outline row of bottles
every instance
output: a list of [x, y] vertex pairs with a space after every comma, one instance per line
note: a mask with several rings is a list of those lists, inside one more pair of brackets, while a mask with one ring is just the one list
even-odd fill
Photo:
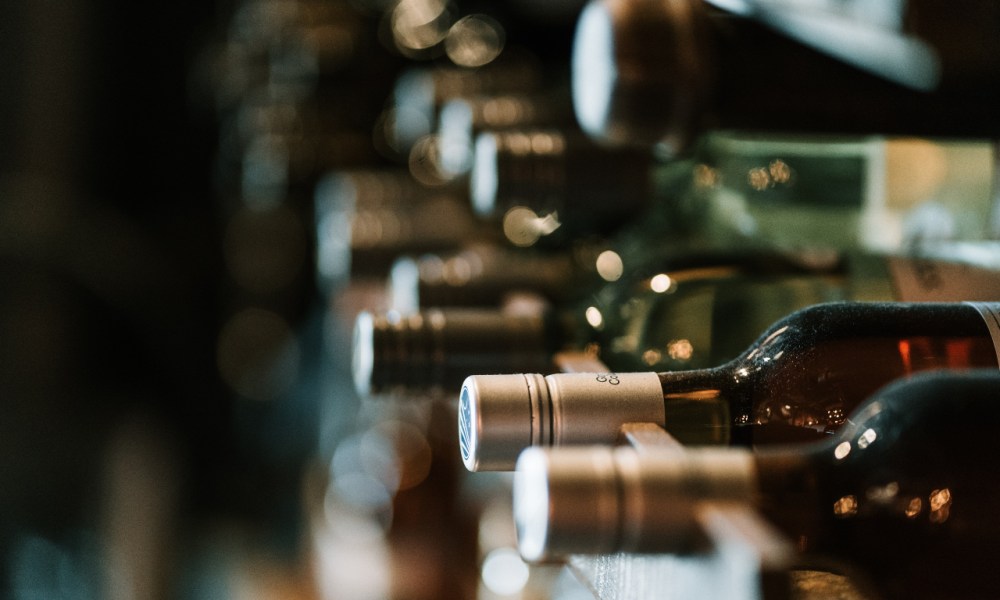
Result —
[[687, 555], [704, 553], [711, 526], [707, 520], [714, 507], [736, 504], [752, 507], [795, 548], [787, 565], [849, 575], [863, 592], [877, 598], [992, 597], [1000, 585], [989, 564], [990, 550], [996, 538], [998, 522], [992, 502], [996, 482], [991, 431], [996, 427], [995, 398], [1000, 382], [995, 368], [980, 370], [926, 373], [887, 385], [853, 410], [836, 433], [804, 445], [768, 445], [749, 448], [708, 448], [581, 446], [561, 449], [535, 448], [524, 452], [518, 460], [514, 491], [514, 510], [521, 554], [530, 560], [551, 559], [572, 554], [650, 553]]
[[[460, 250], [474, 241], [499, 251], [506, 244], [502, 232], [477, 216], [464, 188], [470, 155], [462, 127], [478, 128], [526, 119], [533, 105], [521, 95], [545, 95], [543, 84], [567, 63], [572, 17], [528, 4], [405, 1], [374, 7], [380, 40], [391, 39], [386, 52], [404, 58], [371, 130], [381, 161], [325, 171], [314, 183], [312, 199], [317, 302], [320, 312], [322, 373], [317, 397], [319, 437], [314, 456], [305, 464], [307, 533], [303, 541], [319, 598], [455, 598], [502, 597], [525, 590], [545, 598], [551, 586], [568, 585], [549, 571], [531, 572], [516, 554], [509, 504], [509, 482], [470, 482], [457, 452], [455, 403], [423, 392], [389, 393], [355, 374], [366, 360], [355, 324], [392, 307], [386, 280], [402, 257]], [[498, 517], [493, 496], [500, 487], [508, 491]], [[473, 104], [495, 94], [507, 94], [506, 99]], [[533, 119], [549, 114], [539, 103]], [[512, 563], [517, 577], [508, 581]]]
[[[988, 398], [997, 388], [1000, 267], [996, 243], [993, 54], [989, 49], [1000, 24], [989, 3], [969, 2], [964, 15], [924, 3], [740, 3], [596, 0], [571, 12], [575, 30], [570, 56], [552, 59], [541, 78], [470, 72], [472, 82], [421, 97], [415, 90], [444, 83], [409, 71], [399, 78], [393, 97], [396, 129], [410, 179], [453, 205], [354, 198], [335, 209], [337, 185], [317, 188], [319, 262], [341, 267], [320, 272], [337, 303], [363, 287], [337, 339], [352, 346], [348, 379], [375, 421], [427, 406], [453, 420], [440, 465], [474, 472], [452, 473], [458, 486], [427, 493], [452, 508], [453, 541], [460, 538], [465, 517], [480, 515], [480, 597], [787, 597], [790, 591], [824, 598], [833, 584], [796, 588], [803, 574], [827, 575], [855, 586], [854, 597], [983, 597], [997, 593], [982, 557], [997, 528], [989, 510]], [[484, 497], [511, 504], [520, 561], [511, 562], [509, 596], [490, 586], [499, 535]], [[720, 559], [734, 536], [731, 525], [762, 532], [768, 561]], [[548, 568], [567, 563], [589, 589], [534, 588]], [[659, 586], [660, 568], [685, 575]], [[701, 573], [702, 585], [680, 583], [690, 573]], [[778, 564], [779, 579], [761, 565]]]
[[[15, 420], [38, 398], [108, 396], [91, 420], [52, 429], [86, 438], [82, 462], [107, 435], [106, 486], [97, 492], [101, 529], [71, 538], [73, 562], [59, 549], [0, 520], [0, 532], [22, 536], [0, 550], [3, 597], [107, 597], [566, 600], [663, 597], [825, 597], [830, 587], [795, 586], [804, 573], [843, 578], [864, 598], [991, 596], [998, 591], [982, 558], [997, 535], [988, 454], [1000, 330], [1000, 224], [996, 204], [1000, 13], [991, 0], [874, 2], [663, 0], [236, 0], [216, 6], [209, 38], [185, 53], [189, 98], [214, 138], [187, 160], [203, 167], [199, 212], [173, 221], [157, 208], [144, 218], [198, 238], [173, 271], [128, 261], [146, 250], [125, 236], [58, 254], [19, 241], [46, 227], [20, 202], [0, 226], [0, 248], [16, 258], [0, 264], [13, 282], [0, 301], [16, 309], [0, 321], [16, 345], [2, 361], [18, 370], [7, 447], [24, 446], [31, 434]], [[95, 477], [61, 458], [52, 478], [30, 487], [32, 465], [57, 462], [44, 452], [25, 462], [9, 456], [2, 505], [42, 523], [49, 514], [38, 500]], [[84, 274], [60, 298], [89, 312], [116, 352], [87, 352], [94, 335], [57, 304], [34, 303], [23, 291], [51, 287], [67, 271]], [[146, 389], [169, 427], [145, 414], [118, 420], [117, 398]], [[25, 344], [37, 330], [72, 335], [69, 345]], [[133, 301], [153, 296], [148, 311]]]

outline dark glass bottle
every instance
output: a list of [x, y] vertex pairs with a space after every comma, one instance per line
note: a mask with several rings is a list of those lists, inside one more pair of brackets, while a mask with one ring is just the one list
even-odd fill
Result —
[[658, 422], [683, 443], [730, 443], [743, 445], [821, 439], [843, 425], [849, 412], [885, 383], [920, 371], [943, 368], [998, 367], [995, 321], [1000, 303], [869, 303], [843, 302], [809, 306], [777, 322], [740, 356], [721, 366], [690, 371], [630, 373], [479, 375], [467, 378], [460, 395], [459, 433], [463, 458], [469, 470], [510, 470], [518, 454], [526, 447], [615, 441], [621, 425], [630, 422]]
[[[489, 261], [489, 254], [463, 253], [438, 264], [430, 257], [427, 271], [435, 271], [434, 281], [410, 282], [409, 287], [393, 277], [393, 298], [404, 297], [388, 311], [368, 307], [371, 313], [360, 319], [354, 343], [358, 389], [368, 392], [390, 389], [411, 393], [458, 388], [466, 376], [478, 373], [516, 373], [535, 365], [543, 371], [551, 367], [550, 355], [563, 350], [587, 351], [615, 371], [671, 371], [715, 367], [736, 357], [776, 320], [808, 305], [840, 300], [871, 301], [929, 301], [992, 300], [1000, 297], [1000, 271], [947, 261], [863, 255], [819, 256], [808, 262], [778, 253], [745, 251], [739, 256], [729, 253], [699, 253], [653, 261], [616, 281], [594, 286], [599, 275], [591, 272], [588, 284], [582, 271], [566, 267], [560, 271], [557, 257], [537, 257], [526, 264]], [[414, 303], [417, 295], [440, 301], [421, 308]], [[576, 286], [552, 289], [554, 284], [576, 279]]]
[[319, 182], [315, 192], [316, 268], [320, 291], [329, 293], [345, 284], [349, 279], [386, 276], [395, 259], [402, 254], [438, 251], [460, 247], [470, 239], [491, 239], [490, 231], [475, 220], [466, 203], [453, 195], [423, 187], [404, 170], [384, 169], [346, 169], [330, 173]]
[[[638, 452], [632, 448], [531, 449], [518, 464], [514, 498], [521, 549], [529, 559], [551, 553], [670, 552], [697, 546], [694, 504], [705, 501], [736, 501], [752, 503], [804, 552], [801, 562], [854, 573], [882, 598], [985, 598], [1000, 595], [1000, 576], [993, 564], [1000, 519], [994, 503], [1000, 486], [993, 457], [996, 453], [995, 431], [1000, 420], [1000, 373], [992, 371], [926, 373], [885, 387], [860, 406], [834, 437], [809, 446], [774, 446], [750, 451], [743, 449], [694, 449], [684, 452]], [[604, 500], [610, 511], [586, 510]]]
[[650, 168], [654, 157], [644, 149], [602, 147], [577, 130], [548, 128], [520, 128], [500, 131], [486, 131], [476, 137], [470, 181], [470, 193], [473, 209], [480, 217], [502, 220], [504, 234], [516, 246], [529, 246], [535, 244], [560, 245], [583, 234], [608, 234], [636, 217], [651, 204]]
[[393, 311], [377, 314], [366, 311], [359, 313], [355, 323], [352, 356], [352, 369], [355, 388], [361, 396], [401, 393], [406, 396], [441, 396], [445, 390], [457, 388], [470, 373], [487, 371], [512, 373], [527, 370], [548, 370], [552, 368], [552, 355], [558, 348], [552, 341], [561, 338], [549, 331], [553, 324], [541, 313], [506, 314], [496, 310], [467, 308], [455, 308], [448, 310], [429, 310], [403, 315]]
[[436, 129], [436, 121], [442, 104], [452, 99], [501, 92], [534, 92], [542, 87], [542, 74], [539, 63], [532, 57], [518, 56], [510, 60], [502, 60], [474, 69], [455, 66], [415, 67], [404, 71], [397, 80], [392, 94], [395, 114], [387, 128], [388, 144], [405, 156], [424, 136], [430, 135]]
[[[835, 15], [832, 10], [805, 10], [786, 3], [777, 8], [754, 2], [749, 15], [733, 14], [701, 1], [596, 0], [582, 11], [574, 42], [573, 79], [576, 114], [584, 130], [607, 141], [624, 144], [659, 144], [668, 152], [683, 152], [701, 131], [711, 128], [793, 132], [868, 133], [987, 137], [1000, 129], [995, 107], [1000, 93], [996, 76], [1000, 69], [1000, 6], [989, 0], [964, 0], [959, 4], [944, 4], [930, 0], [910, 1], [893, 16], [894, 24], [870, 23], [867, 16]], [[824, 23], [842, 29], [829, 44], [820, 43], [820, 35], [799, 25]], [[890, 52], [899, 44], [906, 47], [897, 54]], [[899, 81], [902, 75], [915, 75], [914, 79]], [[802, 42], [791, 38], [801, 32]]]
[[[791, 311], [816, 302], [850, 298], [893, 299], [888, 279], [845, 276], [843, 263], [837, 260], [819, 266], [806, 266], [779, 254], [746, 252], [742, 257], [729, 254], [695, 254], [660, 262], [660, 267], [678, 266], [651, 274], [638, 270], [634, 277], [600, 286], [562, 304], [551, 304], [537, 295], [545, 290], [529, 287], [507, 289], [505, 294], [487, 278], [471, 278], [466, 282], [473, 290], [459, 297], [477, 297], [477, 286], [495, 291], [494, 302], [505, 296], [505, 303], [491, 307], [458, 306], [362, 313], [356, 321], [353, 349], [355, 386], [363, 395], [393, 390], [410, 395], [458, 388], [467, 376], [477, 373], [516, 373], [528, 370], [551, 370], [553, 354], [562, 350], [584, 350], [592, 352], [614, 368], [623, 369], [720, 364], [736, 355], [773, 321]], [[698, 346], [683, 358], [665, 348], [657, 357], [645, 346], [676, 337], [691, 341]], [[726, 315], [735, 309], [745, 313], [738, 322]], [[519, 283], [529, 285], [532, 279], [524, 276]], [[517, 277], [511, 269], [504, 275]]]
[[567, 300], [592, 284], [587, 275], [596, 276], [593, 272], [587, 273], [575, 253], [559, 251], [537, 252], [527, 249], [519, 249], [499, 244], [474, 243], [455, 251], [400, 257], [394, 262], [389, 275], [388, 285], [392, 309], [402, 312], [414, 312], [423, 308], [459, 306], [472, 307], [495, 307], [513, 291], [530, 291], [556, 303]]
[[616, 249], [623, 255], [641, 255], [651, 249], [680, 249], [694, 245], [710, 248], [776, 247], [796, 251], [803, 249], [862, 249], [885, 252], [934, 251], [942, 242], [994, 239], [992, 183], [995, 159], [993, 143], [987, 140], [959, 140], [868, 135], [767, 134], [717, 130], [701, 135], [689, 158], [661, 161], [636, 148], [614, 148], [588, 141], [579, 133], [519, 128], [478, 135], [469, 187], [476, 212], [502, 221], [505, 235], [516, 245], [559, 245], [579, 234], [611, 234]]
[[440, 157], [439, 167], [446, 180], [453, 181], [466, 177], [471, 169], [474, 142], [482, 132], [534, 127], [556, 127], [562, 129], [577, 129], [568, 88], [559, 88], [551, 91], [531, 93], [508, 93], [460, 97], [449, 100], [442, 105], [438, 117], [438, 138]]

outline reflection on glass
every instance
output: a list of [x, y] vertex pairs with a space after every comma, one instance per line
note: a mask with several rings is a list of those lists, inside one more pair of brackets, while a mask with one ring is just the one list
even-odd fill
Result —
[[751, 188], [758, 191], [762, 191], [772, 186], [770, 176], [764, 168], [760, 167], [756, 167], [749, 170], [747, 176], [747, 181]]
[[482, 266], [481, 264], [463, 255], [459, 255], [450, 258], [444, 262], [444, 267], [442, 273], [442, 278], [448, 285], [455, 286], [465, 285], [474, 276], [481, 272]]
[[835, 447], [834, 451], [834, 455], [837, 460], [842, 460], [850, 454], [852, 447], [850, 442], [845, 441], [840, 443]]
[[936, 489], [931, 492], [929, 496], [929, 505], [930, 513], [929, 518], [932, 523], [943, 523], [949, 518], [952, 501], [952, 495], [950, 489], [944, 488], [942, 489]]
[[597, 257], [596, 265], [596, 269], [599, 275], [606, 281], [616, 281], [621, 278], [624, 272], [624, 267], [622, 259], [619, 254], [611, 250], [606, 250]]
[[646, 350], [643, 354], [642, 358], [645, 363], [650, 366], [654, 365], [662, 360], [662, 353], [658, 350], [654, 348]]
[[464, 17], [451, 26], [444, 40], [446, 53], [453, 62], [463, 67], [477, 67], [485, 65], [498, 57], [503, 49], [505, 38], [505, 32], [498, 22], [486, 15], [478, 14]]
[[601, 311], [595, 307], [591, 306], [585, 310], [585, 316], [588, 323], [595, 329], [599, 329], [603, 326], [604, 320]]
[[408, 161], [408, 165], [411, 175], [419, 182], [427, 186], [440, 186], [446, 183], [450, 179], [447, 173], [442, 167], [442, 152], [447, 150], [442, 148], [439, 136], [431, 134], [421, 137], [411, 148]]
[[472, 125], [474, 118], [472, 114], [473, 108], [467, 100], [459, 98], [446, 102], [442, 107], [439, 114], [439, 136], [441, 169], [448, 178], [456, 178], [467, 173], [471, 169], [473, 157]]
[[720, 174], [718, 170], [706, 164], [701, 163], [695, 166], [693, 173], [693, 178], [695, 186], [700, 189], [710, 189], [719, 185], [720, 181]]
[[869, 428], [862, 433], [857, 440], [857, 444], [860, 449], [865, 449], [869, 447], [869, 445], [877, 439], [877, 434], [873, 429]]
[[893, 481], [883, 485], [878, 485], [868, 488], [865, 495], [871, 501], [883, 504], [888, 504], [893, 501], [899, 492], [899, 486], [898, 482]]
[[529, 119], [532, 112], [531, 104], [513, 97], [501, 96], [487, 99], [481, 106], [481, 120], [486, 128], [505, 127]]
[[852, 495], [845, 495], [837, 500], [834, 504], [833, 511], [836, 516], [841, 517], [849, 517], [857, 514], [858, 506], [857, 499]]
[[681, 339], [679, 340], [673, 340], [668, 343], [667, 350], [669, 356], [672, 360], [681, 361], [686, 361], [690, 360], [694, 352], [694, 346], [688, 339]]
[[392, 11], [391, 20], [393, 37], [398, 49], [407, 55], [432, 48], [443, 41], [451, 24], [447, 3], [443, 0], [401, 0]]
[[792, 170], [782, 159], [775, 159], [768, 165], [768, 173], [771, 179], [777, 184], [787, 184], [791, 182], [792, 178]]
[[650, 289], [656, 293], [664, 293], [671, 289], [673, 285], [673, 281], [669, 275], [663, 273], [656, 275], [650, 279]]
[[515, 549], [502, 547], [494, 549], [488, 553], [483, 562], [481, 574], [484, 585], [493, 593], [502, 596], [510, 596], [516, 594], [522, 590], [528, 582], [530, 573], [528, 567]]
[[540, 216], [530, 209], [518, 206], [510, 209], [503, 218], [503, 230], [506, 237], [513, 245], [525, 247], [533, 245], [540, 237], [551, 234], [559, 228], [560, 223], [555, 213], [544, 216]]

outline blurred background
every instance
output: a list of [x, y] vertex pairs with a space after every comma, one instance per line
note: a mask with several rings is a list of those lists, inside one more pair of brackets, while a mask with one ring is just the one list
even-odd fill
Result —
[[[445, 493], [418, 489], [426, 477], [444, 491], [459, 485], [452, 458], [430, 461], [455, 429], [428, 432], [427, 415], [363, 415], [349, 370], [351, 311], [364, 304], [363, 286], [335, 298], [319, 285], [347, 271], [335, 264], [317, 277], [314, 190], [321, 176], [337, 169], [406, 167], [409, 157], [391, 127], [407, 129], [405, 107], [394, 117], [393, 87], [409, 62], [445, 63], [444, 33], [476, 4], [411, 3], [399, 11], [401, 38], [395, 41], [388, 2], [233, 0], [215, 2], [15, 1], [5, 6], [0, 40], [0, 407], [0, 598], [173, 598], [468, 597], [476, 583], [476, 515], [464, 514]], [[516, 34], [568, 53], [571, 20], [556, 11], [556, 20]], [[392, 483], [371, 463], [395, 464], [399, 454], [414, 463]], [[393, 495], [402, 484], [418, 496], [393, 515]], [[504, 33], [497, 20], [492, 56], [466, 58], [486, 63], [500, 53]], [[341, 495], [326, 491], [333, 468], [343, 482]], [[395, 560], [413, 566], [393, 574], [391, 551], [409, 555]], [[347, 303], [331, 326], [327, 302]], [[447, 528], [459, 531], [455, 544], [437, 544]], [[323, 575], [316, 561], [329, 561], [333, 575]], [[496, 7], [523, 20], [512, 5]]]
[[[0, 598], [22, 599], [171, 598], [352, 599], [587, 598], [593, 595], [559, 565], [527, 566], [515, 552], [507, 474], [466, 474], [457, 450], [454, 380], [481, 369], [549, 369], [557, 344], [515, 319], [539, 314], [539, 302], [576, 307], [584, 292], [629, 275], [648, 287], [653, 270], [632, 269], [678, 249], [652, 242], [665, 237], [738, 252], [760, 235], [798, 257], [781, 272], [842, 273], [825, 248], [803, 249], [803, 240], [863, 232], [830, 245], [894, 251], [926, 239], [994, 239], [992, 143], [894, 146], [902, 168], [872, 184], [858, 179], [856, 165], [829, 158], [847, 153], [868, 165], [871, 140], [812, 160], [794, 174], [782, 163], [752, 162], [779, 150], [746, 149], [738, 138], [716, 137], [703, 156], [722, 156], [719, 168], [667, 160], [704, 128], [741, 126], [726, 103], [712, 104], [716, 115], [644, 146], [604, 147], [584, 140], [571, 103], [571, 57], [582, 0], [218, 0], [214, 1], [12, 0], [0, 21]], [[703, 358], [685, 336], [673, 336], [654, 352], [599, 333], [630, 289], [605, 292], [602, 305], [580, 304], [584, 335], [561, 340], [584, 350], [632, 356], [644, 370], [690, 367]], [[992, 83], [959, 119], [927, 120], [919, 110], [887, 120], [890, 133], [996, 137], [996, 117], [982, 110], [997, 94]], [[448, 323], [482, 323], [486, 332], [448, 339], [446, 361], [436, 339], [440, 317], [414, 311], [439, 304], [500, 307], [506, 318], [447, 315]], [[659, 198], [650, 189], [679, 194], [687, 218], [711, 195], [714, 228], [695, 242], [672, 211], [646, 212]], [[771, 130], [866, 131], [860, 116], [796, 115], [790, 100]], [[832, 163], [832, 179], [820, 179], [821, 201], [770, 227], [781, 206], [805, 206], [781, 190]], [[618, 96], [636, 119], [609, 132], [643, 141], [644, 119], [663, 108], [661, 96]], [[830, 212], [866, 194], [886, 200], [864, 214]], [[726, 168], [750, 175], [726, 196], [717, 185]], [[882, 101], [896, 93], [864, 78], [858, 86]], [[811, 288], [794, 296], [796, 303], [832, 298]], [[757, 207], [738, 204], [755, 192], [771, 194]], [[673, 290], [671, 279], [653, 279], [653, 293]], [[637, 45], [655, 47], [657, 38], [636, 30]], [[816, 52], [797, 49], [807, 72]], [[963, 213], [952, 196], [977, 199]], [[978, 256], [998, 268], [995, 247]], [[954, 107], [953, 94], [925, 105]], [[699, 268], [717, 260], [684, 261]]]

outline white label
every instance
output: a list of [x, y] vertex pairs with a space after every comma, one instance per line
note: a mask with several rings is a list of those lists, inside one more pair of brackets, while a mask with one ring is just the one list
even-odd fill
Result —
[[977, 309], [984, 319], [987, 325], [997, 355], [998, 365], [1000, 365], [1000, 303], [972, 302], [965, 302]]
[[908, 302], [1000, 301], [1000, 271], [961, 263], [919, 258], [890, 257], [887, 262], [898, 300]]

